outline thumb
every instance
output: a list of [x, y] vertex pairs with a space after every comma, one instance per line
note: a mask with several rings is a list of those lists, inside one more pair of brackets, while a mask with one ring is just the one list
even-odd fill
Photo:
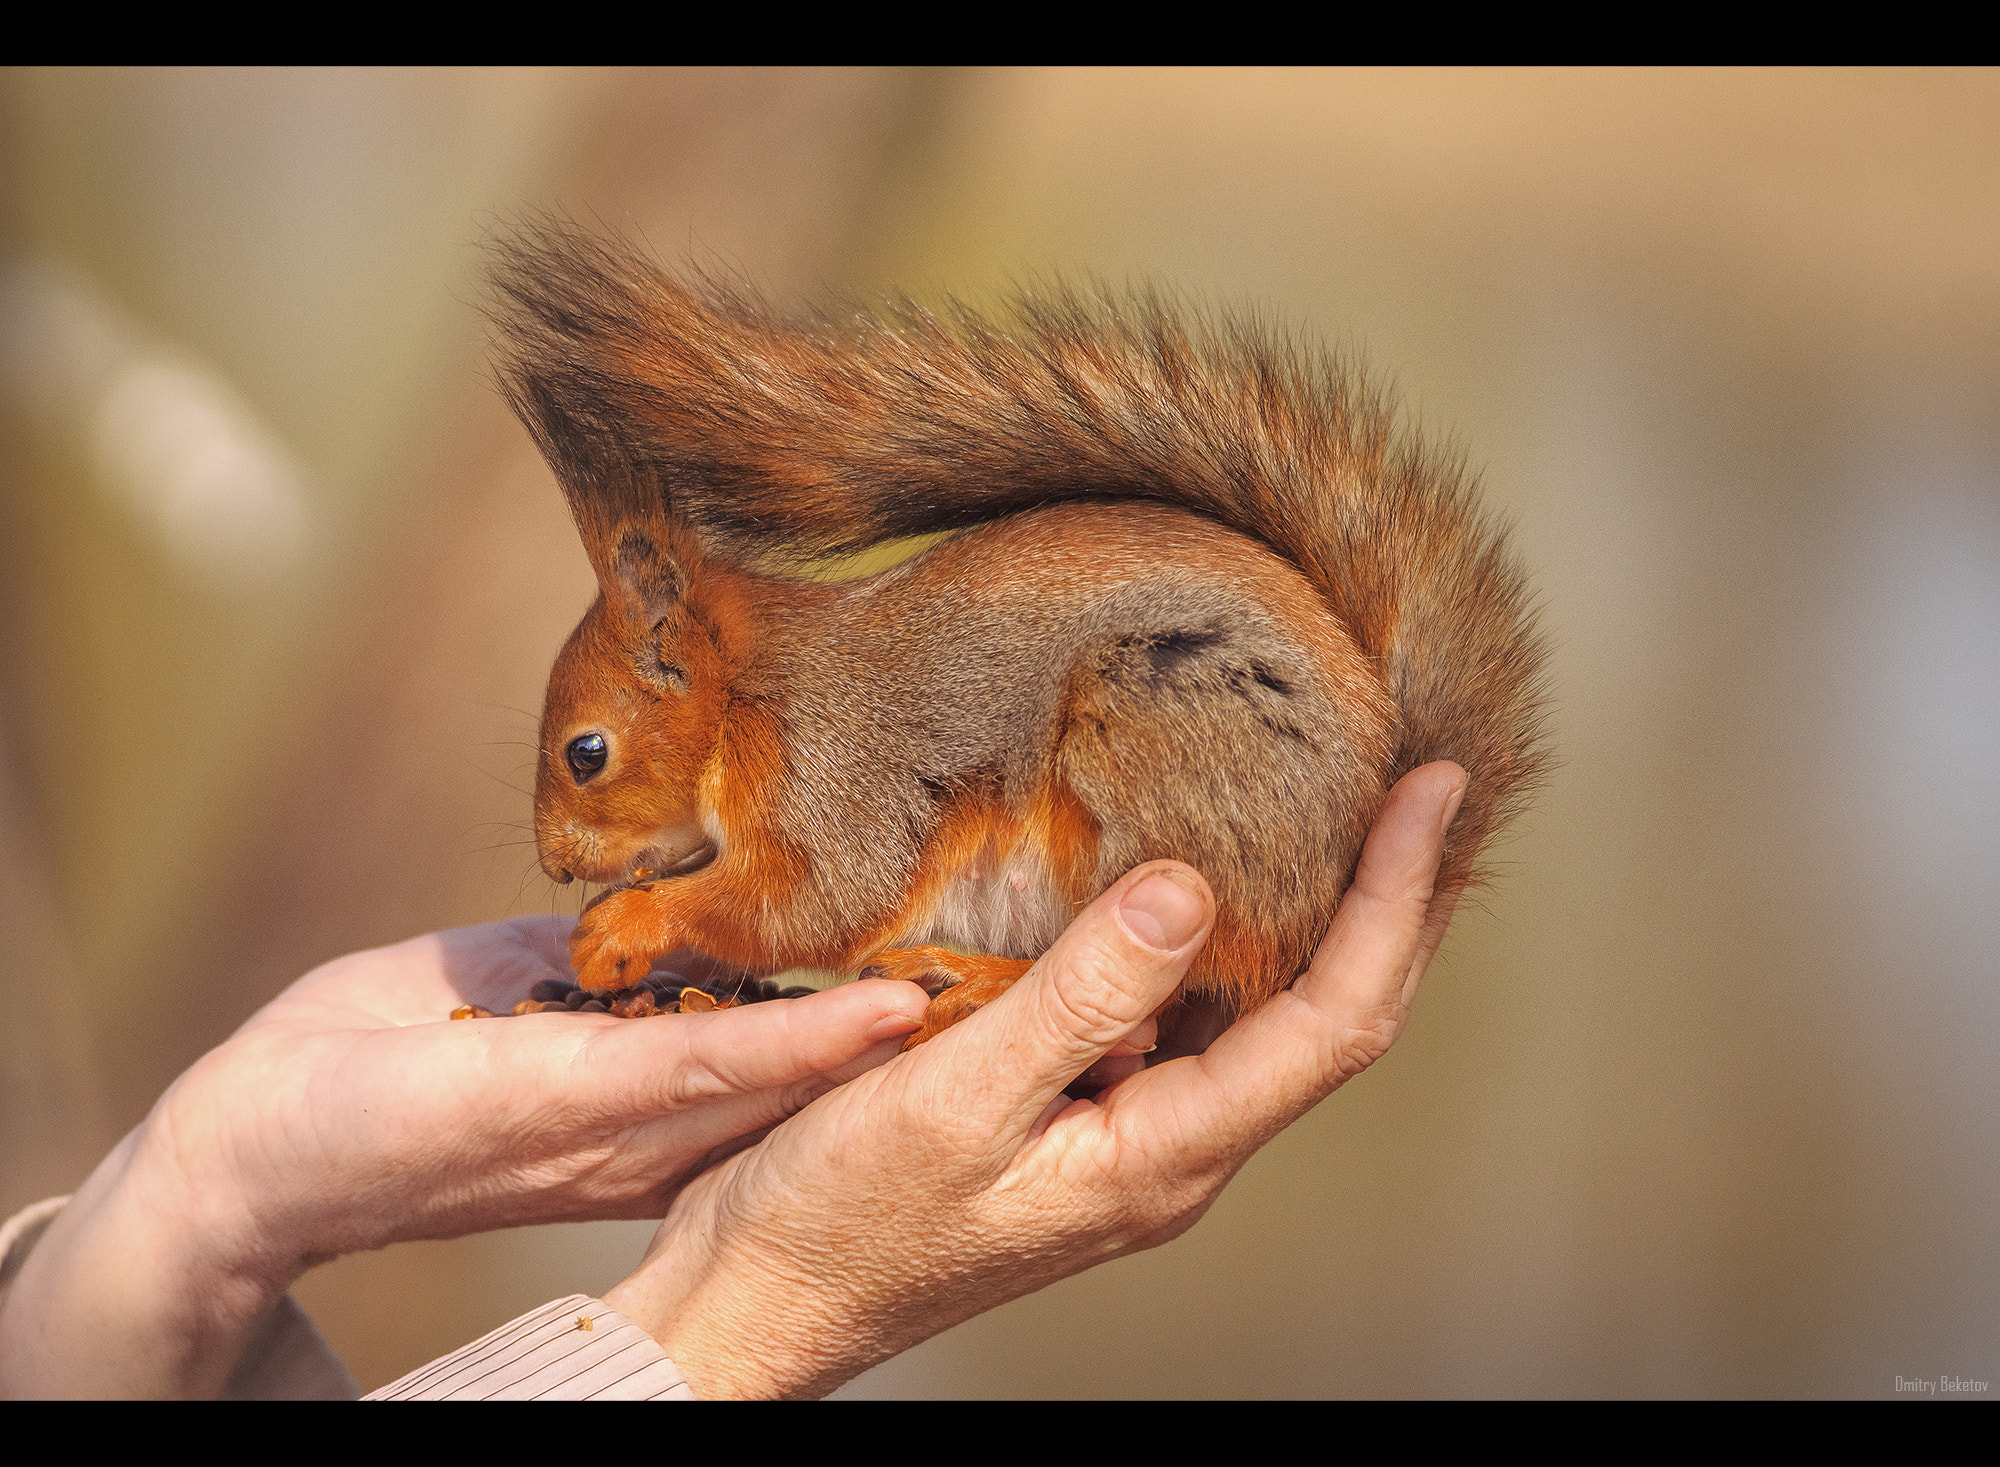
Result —
[[1002, 998], [922, 1048], [959, 1074], [977, 1077], [978, 1093], [970, 1102], [996, 1128], [1026, 1130], [1052, 1098], [1171, 997], [1209, 936], [1215, 916], [1214, 896], [1200, 874], [1182, 863], [1158, 860], [1134, 869], [1085, 909], [1046, 953]]

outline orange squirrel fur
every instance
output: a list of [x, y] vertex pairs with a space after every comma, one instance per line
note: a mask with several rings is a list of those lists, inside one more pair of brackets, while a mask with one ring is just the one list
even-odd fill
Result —
[[[1476, 856], [1538, 782], [1542, 657], [1521, 576], [1457, 467], [1393, 435], [1387, 408], [1324, 356], [1285, 348], [1239, 322], [1205, 323], [1147, 295], [1098, 301], [1063, 292], [1021, 300], [1007, 330], [964, 310], [790, 320], [706, 277], [680, 281], [622, 246], [549, 225], [503, 248], [495, 268], [506, 392], [560, 481], [601, 590], [555, 662], [543, 715], [535, 799], [537, 850], [551, 878], [611, 883], [574, 930], [571, 957], [584, 987], [623, 988], [682, 946], [757, 971], [807, 967], [915, 978], [940, 993], [923, 1037], [1006, 988], [1091, 899], [1138, 862], [1173, 857], [1203, 871], [1219, 903], [1214, 933], [1183, 986], [1243, 1009], [1287, 987], [1324, 934], [1385, 792], [1408, 769], [1449, 757], [1471, 777], [1447, 844], [1440, 894], [1477, 880]], [[960, 531], [879, 575], [832, 584], [797, 574], [800, 563], [903, 536]]]

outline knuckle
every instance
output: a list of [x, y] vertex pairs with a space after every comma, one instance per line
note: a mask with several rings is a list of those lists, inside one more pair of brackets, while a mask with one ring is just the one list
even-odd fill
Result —
[[1356, 1024], [1342, 1028], [1335, 1036], [1333, 1066], [1337, 1079], [1343, 1082], [1357, 1076], [1386, 1054], [1401, 1031], [1401, 1010], [1386, 1008], [1362, 1017]]
[[1212, 1191], [1202, 1178], [1180, 1177], [1127, 1191], [1113, 1215], [1105, 1220], [1101, 1230], [1107, 1245], [1115, 1252], [1123, 1253], [1156, 1246], [1182, 1234], [1197, 1220], [1211, 1198]]
[[1093, 1205], [1077, 1209], [1077, 1220], [1112, 1255], [1153, 1246], [1177, 1235], [1193, 1223], [1234, 1170], [1223, 1156], [1191, 1155], [1181, 1146], [1157, 1146], [1158, 1138], [1125, 1135], [1114, 1162], [1097, 1155], [1084, 1162], [1085, 1172], [1071, 1175], [1077, 1193], [1093, 1199]]
[[1056, 1018], [1063, 1031], [1095, 1044], [1108, 1044], [1124, 1034], [1145, 1015], [1141, 979], [1112, 954], [1094, 946], [1070, 957], [1056, 968], [1049, 986], [1050, 999], [1057, 1011]]

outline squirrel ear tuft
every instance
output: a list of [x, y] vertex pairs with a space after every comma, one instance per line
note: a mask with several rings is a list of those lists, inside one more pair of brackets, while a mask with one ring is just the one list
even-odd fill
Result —
[[606, 595], [624, 602], [642, 616], [648, 625], [657, 623], [685, 596], [700, 554], [686, 529], [661, 520], [646, 524], [627, 523], [619, 527], [608, 563], [599, 567], [599, 577]]

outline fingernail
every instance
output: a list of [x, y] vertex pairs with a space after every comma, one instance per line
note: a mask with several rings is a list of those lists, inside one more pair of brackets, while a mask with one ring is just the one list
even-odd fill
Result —
[[903, 1015], [891, 1014], [878, 1019], [868, 1032], [869, 1041], [874, 1042], [897, 1037], [903, 1037], [915, 1032], [922, 1027], [922, 1020]]
[[1200, 893], [1175, 872], [1157, 871], [1126, 891], [1117, 910], [1128, 933], [1142, 944], [1157, 951], [1174, 952], [1186, 945], [1202, 928], [1207, 918], [1207, 906]]
[[1467, 785], [1460, 785], [1446, 800], [1443, 807], [1440, 832], [1448, 832], [1467, 790]]

